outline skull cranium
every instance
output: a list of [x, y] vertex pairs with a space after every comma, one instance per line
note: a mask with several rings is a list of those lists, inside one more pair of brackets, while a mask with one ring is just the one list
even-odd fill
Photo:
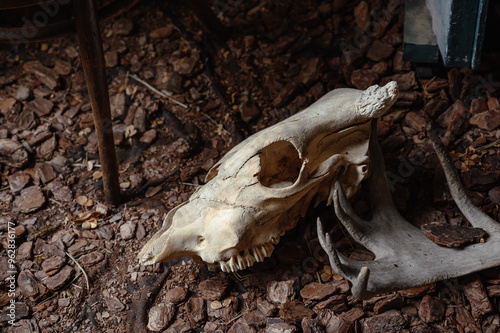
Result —
[[252, 135], [232, 149], [208, 172], [206, 184], [198, 189], [188, 201], [174, 208], [167, 214], [162, 227], [143, 248], [139, 254], [142, 264], [151, 264], [188, 255], [199, 257], [211, 267], [217, 265], [224, 271], [234, 271], [246, 268], [270, 256], [276, 243], [285, 232], [294, 227], [313, 199], [319, 202], [330, 198], [333, 181], [342, 172], [342, 187], [348, 197], [355, 193], [361, 181], [368, 176], [370, 167], [368, 149], [371, 130], [371, 120], [384, 114], [398, 98], [398, 90], [395, 82], [390, 82], [383, 87], [373, 86], [364, 91], [346, 88], [333, 90], [308, 108], [277, 124]]

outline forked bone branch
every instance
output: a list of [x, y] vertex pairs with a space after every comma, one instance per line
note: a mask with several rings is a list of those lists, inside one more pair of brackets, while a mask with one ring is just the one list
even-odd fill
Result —
[[423, 233], [400, 215], [393, 202], [385, 173], [384, 159], [376, 137], [376, 123], [374, 119], [370, 142], [370, 153], [372, 172], [369, 181], [373, 217], [370, 221], [364, 220], [355, 214], [341, 186], [341, 173], [337, 175], [331, 197], [336, 215], [355, 241], [363, 245], [375, 254], [375, 260], [362, 262], [353, 260], [341, 254], [335, 247], [328, 233], [323, 230], [322, 222], [318, 219], [317, 226], [320, 243], [327, 253], [333, 269], [351, 282], [353, 295], [362, 299], [367, 299], [381, 293], [418, 286], [441, 280], [462, 276], [466, 274], [500, 265], [500, 225], [474, 205], [466, 194], [452, 160], [439, 138], [428, 126], [427, 131], [430, 140], [442, 165], [451, 193], [458, 207], [473, 226], [483, 228], [489, 235], [487, 242], [470, 245], [463, 249], [440, 247], [427, 238]]

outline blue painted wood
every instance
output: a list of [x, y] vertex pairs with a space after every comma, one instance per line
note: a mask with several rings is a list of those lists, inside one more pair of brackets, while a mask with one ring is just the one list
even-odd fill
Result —
[[486, 22], [486, 16], [488, 0], [426, 0], [426, 4], [432, 17], [433, 29], [436, 35], [443, 62], [447, 67], [468, 66], [475, 68], [479, 65], [479, 61]]
[[[438, 46], [444, 65], [448, 67], [469, 66], [476, 69], [479, 65], [486, 24], [486, 17], [488, 5], [488, 0], [405, 0], [405, 59], [414, 62], [435, 62], [433, 50]], [[435, 40], [422, 40], [419, 31], [425, 35], [429, 34], [429, 28], [433, 32]], [[422, 25], [426, 24], [432, 26], [415, 28], [416, 24]], [[427, 14], [430, 18], [430, 25], [428, 21]], [[425, 1], [425, 7], [421, 4]], [[419, 12], [416, 8], [421, 8]]]

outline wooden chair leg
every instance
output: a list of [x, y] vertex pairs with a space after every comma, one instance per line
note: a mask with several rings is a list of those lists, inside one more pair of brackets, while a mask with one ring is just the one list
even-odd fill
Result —
[[115, 205], [120, 203], [122, 199], [119, 186], [118, 167], [114, 143], [111, 114], [105, 64], [99, 27], [94, 0], [74, 0], [74, 7], [75, 20], [82, 64], [90, 98], [98, 144], [103, 180], [104, 193], [106, 203]]

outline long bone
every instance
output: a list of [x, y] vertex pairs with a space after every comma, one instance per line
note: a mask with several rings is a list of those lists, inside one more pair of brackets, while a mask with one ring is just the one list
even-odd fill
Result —
[[421, 231], [403, 218], [397, 210], [392, 200], [390, 190], [385, 173], [384, 161], [376, 136], [376, 121], [374, 121], [370, 143], [370, 152], [372, 171], [369, 181], [369, 185], [373, 215], [370, 221], [364, 220], [355, 214], [340, 184], [340, 176], [336, 179], [330, 200], [333, 201], [335, 214], [354, 239], [375, 254], [375, 261], [355, 261], [341, 254], [335, 247], [328, 233], [324, 232], [322, 222], [318, 219], [317, 226], [320, 243], [327, 253], [333, 269], [351, 282], [353, 295], [362, 299], [367, 299], [381, 293], [399, 290], [422, 285], [437, 281], [461, 276], [477, 271], [500, 265], [500, 225], [474, 205], [466, 194], [450, 156], [436, 134], [427, 128], [428, 136], [442, 165], [451, 193], [458, 207], [473, 226], [483, 228], [489, 235], [487, 242], [470, 245], [463, 249], [440, 247], [427, 238]]

